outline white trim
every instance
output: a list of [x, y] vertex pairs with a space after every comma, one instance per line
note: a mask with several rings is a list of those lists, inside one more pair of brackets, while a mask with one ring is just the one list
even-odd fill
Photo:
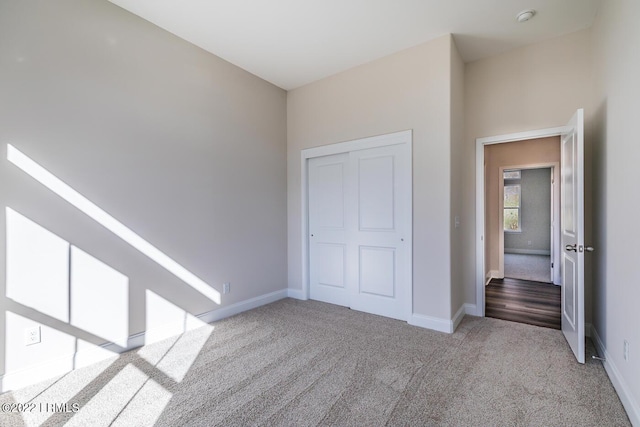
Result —
[[412, 130], [406, 130], [397, 132], [342, 142], [315, 147], [302, 150], [302, 158], [305, 159], [355, 151], [394, 145], [403, 144], [412, 139]]
[[304, 290], [300, 289], [293, 289], [289, 288], [288, 290], [287, 288], [287, 296], [290, 298], [301, 300], [306, 300], [308, 299], [305, 294]]
[[453, 317], [452, 320], [451, 332], [454, 333], [460, 323], [464, 317], [466, 313], [466, 309], [465, 304], [462, 304], [458, 310]]
[[118, 345], [111, 342], [108, 342], [98, 345], [102, 348], [117, 354], [118, 353], [129, 351], [133, 349], [141, 347], [145, 345], [145, 333], [144, 331], [132, 335], [128, 337], [127, 342], [127, 347], [122, 347]]
[[408, 323], [411, 325], [429, 329], [446, 333], [452, 333], [453, 325], [453, 321], [451, 320], [439, 318], [418, 314], [413, 313], [409, 319]]
[[[505, 166], [499, 167], [499, 177], [507, 170], [514, 169], [525, 170], [550, 168], [552, 172], [551, 185], [553, 186], [551, 206], [553, 207], [553, 212], [550, 212], [550, 221], [552, 225], [556, 225], [560, 223], [560, 162], [544, 162], [542, 163], [529, 163]], [[544, 255], [551, 255], [552, 251], [554, 254], [552, 262], [558, 267], [551, 278], [551, 282], [560, 285], [560, 242], [561, 238], [560, 233], [560, 227], [555, 226], [550, 242], [552, 250], [548, 253], [541, 253]], [[504, 277], [504, 254], [506, 250], [504, 247], [504, 233], [499, 233], [498, 240], [498, 250], [499, 258], [498, 263], [499, 269], [498, 277]], [[500, 202], [498, 225], [503, 224], [503, 219], [504, 208], [503, 204], [504, 180], [499, 179], [499, 204]], [[513, 252], [516, 253], [530, 253], [528, 252]], [[515, 232], [521, 232], [521, 229]]]
[[485, 235], [485, 187], [484, 183], [485, 177], [484, 152], [484, 146], [494, 144], [558, 136], [567, 130], [567, 126], [557, 127], [502, 135], [478, 138], [476, 140], [476, 304], [478, 315], [482, 317], [486, 314], [484, 309], [485, 303], [485, 243], [484, 239]]
[[627, 383], [614, 363], [612, 357], [608, 352], [594, 326], [590, 325], [592, 339], [599, 355], [606, 360], [602, 362], [608, 376], [612, 383], [620, 399], [633, 426], [640, 426], [640, 403], [634, 400], [633, 395]]
[[487, 283], [492, 279], [497, 278], [495, 279], [504, 278], [502, 277], [501, 277], [498, 270], [491, 270], [488, 272], [487, 273], [485, 278]]
[[[75, 365], [76, 369], [114, 357], [121, 353], [143, 346], [145, 342], [145, 331], [131, 335], [128, 339], [128, 346], [124, 348], [110, 342], [105, 343], [93, 348], [65, 355], [13, 372], [6, 373], [0, 376], [0, 393], [26, 386], [70, 372]], [[246, 300], [224, 307], [197, 315], [198, 319], [207, 324], [216, 321], [286, 298], [290, 290], [283, 289]], [[78, 363], [78, 359], [82, 359], [82, 363]]]
[[475, 304], [465, 303], [464, 306], [466, 315], [477, 316], [477, 307]]
[[413, 312], [413, 245], [412, 241], [413, 233], [413, 199], [412, 140], [412, 129], [393, 133], [363, 138], [355, 140], [320, 146], [301, 150], [301, 214], [302, 282], [302, 297], [298, 299], [308, 300], [310, 291], [309, 264], [308, 185], [308, 160], [312, 158], [394, 145], [407, 144], [409, 159], [409, 179], [407, 185], [408, 205], [406, 222], [410, 230], [405, 237], [405, 243], [407, 250], [407, 261], [404, 270], [404, 276], [409, 284], [410, 288], [407, 293], [405, 308], [406, 318], [410, 320]]
[[[242, 301], [194, 316], [206, 324], [236, 315], [241, 313], [288, 297], [290, 289], [284, 289]], [[146, 344], [145, 331], [129, 336], [128, 345], [124, 348], [110, 342], [102, 344], [101, 347], [112, 352], [117, 353], [131, 350], [142, 346]]]
[[512, 248], [504, 248], [504, 253], [507, 254], [515, 254], [536, 255], [541, 255], [550, 256], [551, 252], [548, 250], [523, 249]]
[[[57, 357], [51, 359], [22, 369], [0, 375], [0, 392], [2, 393], [21, 388], [49, 379], [63, 375], [71, 371], [118, 356], [118, 353], [110, 353], [105, 350], [103, 346], [96, 346], [98, 347]], [[80, 358], [83, 362], [81, 363], [77, 362]]]
[[477, 308], [475, 304], [465, 303], [460, 307], [451, 320], [418, 314], [412, 314], [408, 323], [411, 325], [447, 333], [454, 333], [465, 315], [470, 315], [474, 316], [477, 315]]
[[481, 145], [488, 145], [501, 143], [512, 142], [549, 137], [558, 136], [566, 132], [569, 128], [566, 126], [535, 130], [494, 136], [477, 138], [476, 142]]
[[209, 323], [233, 316], [240, 313], [260, 307], [285, 298], [288, 296], [288, 289], [284, 289], [266, 294], [243, 301], [198, 315], [197, 317], [205, 323]]

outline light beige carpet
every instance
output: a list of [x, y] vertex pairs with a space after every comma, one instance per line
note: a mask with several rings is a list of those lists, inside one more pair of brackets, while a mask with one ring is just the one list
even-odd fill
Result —
[[560, 331], [486, 318], [465, 317], [457, 331], [450, 335], [414, 327], [402, 322], [317, 302], [286, 299], [80, 370], [51, 381], [0, 396], [0, 403], [75, 403], [80, 410], [54, 413], [1, 414], [1, 426], [47, 425], [116, 426], [211, 426], [278, 425], [297, 426], [318, 425], [363, 426], [395, 425], [404, 426], [630, 426], [622, 406], [600, 362], [590, 360], [594, 348], [589, 344], [586, 365], [577, 364]]

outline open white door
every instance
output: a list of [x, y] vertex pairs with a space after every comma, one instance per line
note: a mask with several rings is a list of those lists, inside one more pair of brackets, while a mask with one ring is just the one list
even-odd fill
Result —
[[583, 109], [579, 109], [568, 123], [566, 131], [561, 134], [561, 226], [562, 270], [561, 316], [562, 330], [579, 364], [585, 362], [584, 288], [584, 184], [584, 116]]

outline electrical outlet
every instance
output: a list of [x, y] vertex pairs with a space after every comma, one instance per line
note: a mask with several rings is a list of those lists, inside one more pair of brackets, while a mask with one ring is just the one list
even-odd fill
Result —
[[623, 343], [623, 357], [625, 361], [628, 361], [629, 359], [629, 342], [625, 339]]
[[223, 284], [223, 294], [226, 294], [230, 292], [230, 283], [228, 282]]
[[460, 218], [459, 216], [455, 216], [454, 219], [454, 225], [456, 229], [460, 227]]
[[531, 240], [528, 240], [527, 243], [528, 246], [531, 246], [532, 242]]
[[24, 332], [25, 346], [27, 346], [40, 343], [41, 341], [41, 333], [40, 326], [35, 326], [37, 327], [26, 328]]

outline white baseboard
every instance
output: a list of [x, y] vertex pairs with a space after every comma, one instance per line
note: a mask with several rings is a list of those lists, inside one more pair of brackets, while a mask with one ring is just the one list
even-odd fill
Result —
[[[110, 342], [82, 350], [46, 361], [17, 371], [6, 373], [0, 376], [0, 393], [20, 388], [64, 374], [72, 370], [92, 364], [115, 356], [120, 353], [140, 347], [145, 344], [145, 333], [141, 332], [130, 336], [126, 349]], [[206, 324], [229, 317], [276, 301], [287, 297], [289, 290], [284, 289], [243, 301], [195, 316]]]
[[209, 323], [229, 317], [279, 300], [287, 297], [287, 289], [283, 289], [246, 300], [208, 312], [196, 316], [205, 323]]
[[465, 315], [469, 315], [476, 316], [476, 304], [464, 303], [459, 309], [453, 317], [452, 322], [452, 328], [451, 332], [455, 332], [460, 322], [461, 322]]
[[551, 251], [547, 250], [523, 249], [511, 248], [505, 248], [504, 251], [505, 254], [509, 253], [512, 254], [517, 254], [538, 255], [544, 255], [549, 256]]
[[460, 307], [451, 320], [439, 318], [413, 313], [408, 321], [410, 325], [421, 327], [447, 333], [453, 333], [456, 329], [464, 317], [465, 314], [473, 315], [477, 315], [477, 309], [475, 304], [465, 303]]
[[500, 275], [498, 270], [489, 270], [491, 271], [487, 272], [485, 279], [485, 285], [486, 287], [493, 278], [500, 278]]
[[599, 336], [595, 327], [591, 326], [591, 337], [600, 356], [607, 359], [602, 363], [622, 403], [633, 426], [640, 426], [640, 402], [635, 401], [624, 378], [619, 371]]
[[465, 302], [464, 307], [465, 314], [473, 316], [479, 316], [478, 309], [476, 304], [466, 303]]
[[[256, 297], [214, 310], [213, 310], [194, 316], [205, 323], [209, 323], [229, 317], [276, 301], [287, 297], [287, 289], [277, 291]], [[123, 348], [112, 343], [105, 343], [100, 346], [112, 352], [119, 353], [131, 350], [145, 345], [146, 342], [145, 331], [129, 336], [127, 348]]]
[[307, 296], [306, 296], [304, 291], [300, 289], [294, 289], [288, 288], [287, 291], [287, 295], [288, 297], [300, 300], [308, 300]]
[[451, 322], [452, 323], [451, 327], [451, 331], [453, 334], [466, 313], [465, 305], [463, 304], [454, 315]]
[[408, 321], [410, 325], [421, 327], [438, 331], [448, 333], [452, 333], [453, 321], [451, 320], [433, 317], [419, 314], [413, 313]]

